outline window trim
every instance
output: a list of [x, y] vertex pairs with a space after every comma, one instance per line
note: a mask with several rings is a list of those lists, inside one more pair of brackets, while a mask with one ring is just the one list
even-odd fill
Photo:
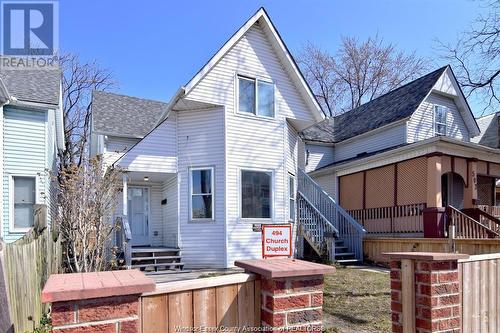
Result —
[[[296, 221], [297, 216], [297, 211], [296, 190], [296, 177], [293, 173], [288, 173], [288, 207], [288, 220], [292, 223]], [[290, 203], [293, 199], [293, 204], [294, 214], [293, 219], [291, 215], [292, 209]], [[291, 179], [293, 182], [293, 191], [290, 187], [290, 183]]]
[[[276, 116], [277, 112], [276, 95], [276, 87], [275, 83], [271, 80], [259, 77], [254, 77], [247, 75], [237, 73], [235, 76], [236, 82], [235, 98], [236, 102], [235, 105], [236, 114], [250, 117], [254, 117], [273, 120], [277, 118]], [[254, 105], [255, 113], [243, 112], [239, 110], [239, 82], [240, 78], [246, 80], [253, 81], [255, 89], [254, 93], [255, 97]], [[259, 114], [258, 105], [258, 81], [272, 85], [273, 91], [273, 116], [267, 116]]]
[[[448, 136], [448, 125], [446, 122], [446, 120], [448, 113], [449, 112], [447, 107], [440, 105], [434, 105], [433, 110], [433, 118], [434, 136], [439, 136], [437, 135], [444, 136]], [[445, 121], [444, 123], [440, 122], [437, 121], [436, 113], [438, 108], [442, 108], [444, 110], [445, 114]], [[444, 126], [445, 130], [445, 134], [438, 133], [437, 129], [438, 125], [440, 125]]]
[[[189, 194], [188, 199], [188, 208], [189, 206], [188, 213], [188, 221], [193, 223], [202, 222], [215, 222], [215, 180], [214, 182], [215, 176], [215, 167], [211, 166], [198, 166], [196, 167], [189, 167], [188, 174], [189, 179], [188, 190]], [[212, 192], [210, 195], [212, 196], [211, 207], [212, 214], [211, 218], [193, 218], [192, 213], [192, 206], [193, 188], [192, 171], [196, 171], [198, 170], [210, 170], [211, 174], [211, 186]], [[207, 194], [194, 194], [197, 195], [209, 195]]]
[[[270, 222], [274, 221], [275, 196], [275, 172], [273, 169], [251, 168], [244, 167], [239, 169], [238, 174], [238, 208], [239, 206], [238, 213], [238, 219], [243, 222], [255, 223], [259, 221]], [[242, 215], [242, 171], [249, 171], [267, 173], [271, 175], [270, 200], [270, 218], [243, 218]]]
[[35, 226], [25, 228], [15, 227], [14, 218], [14, 195], [15, 191], [14, 186], [14, 178], [16, 177], [35, 178], [35, 200], [34, 205], [39, 204], [39, 200], [38, 196], [40, 183], [39, 183], [38, 174], [29, 174], [17, 173], [9, 174], [9, 233], [25, 233], [31, 230]]

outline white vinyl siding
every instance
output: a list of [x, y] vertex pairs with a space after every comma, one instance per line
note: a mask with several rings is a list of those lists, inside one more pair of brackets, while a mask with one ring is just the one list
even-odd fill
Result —
[[108, 136], [104, 141], [105, 148], [103, 155], [105, 165], [108, 166], [112, 165], [115, 162], [129, 149], [133, 147], [136, 143], [140, 141], [140, 139], [134, 138], [129, 138], [112, 136]]
[[328, 175], [316, 176], [312, 176], [312, 177], [317, 184], [333, 198], [337, 201], [337, 188], [338, 186], [337, 177], [335, 173], [329, 173]]
[[452, 99], [432, 92], [427, 98], [413, 114], [408, 122], [407, 129], [407, 142], [410, 143], [431, 138], [435, 135], [434, 108], [437, 105], [446, 107], [448, 111], [446, 116], [447, 136], [460, 140], [466, 141], [470, 141], [469, 133], [462, 116], [455, 103]]
[[[130, 171], [158, 172], [171, 173], [177, 172], [177, 147], [176, 143], [177, 137], [176, 113], [172, 112], [167, 119], [150, 133], [142, 140], [134, 146], [136, 139], [130, 139], [119, 141], [115, 139], [108, 144], [107, 149], [108, 150], [127, 147], [127, 149], [133, 148], [118, 162], [120, 166]], [[122, 146], [118, 146], [118, 143], [122, 143]]]
[[3, 233], [4, 241], [8, 242], [12, 242], [20, 238], [25, 233], [19, 232], [10, 232], [9, 227], [12, 214], [10, 205], [12, 202], [10, 195], [13, 191], [10, 187], [10, 179], [12, 175], [32, 176], [37, 178], [37, 184], [36, 203], [42, 203], [49, 204], [46, 189], [46, 184], [49, 176], [46, 171], [47, 165], [47, 150], [46, 146], [47, 130], [47, 111], [38, 110], [34, 111], [8, 107], [4, 107], [3, 124], [3, 145], [4, 153], [3, 160], [4, 164], [3, 183]]
[[[192, 111], [179, 111], [178, 116], [178, 153], [180, 186], [179, 191], [179, 208], [182, 257], [188, 267], [225, 267], [224, 208], [225, 193], [224, 182], [225, 177], [224, 152], [224, 112], [222, 108], [214, 110]], [[215, 219], [212, 223], [200, 222], [191, 222], [189, 216], [189, 167], [209, 166], [214, 168], [214, 215]]]
[[344, 160], [355, 157], [360, 154], [374, 152], [406, 143], [405, 142], [406, 127], [404, 123], [392, 127], [388, 127], [380, 131], [347, 141], [336, 144], [334, 150], [334, 160], [335, 162]]
[[306, 172], [310, 172], [322, 167], [330, 164], [334, 162], [334, 147], [330, 146], [310, 144], [305, 144], [306, 154], [305, 158], [307, 158], [305, 169]]
[[163, 225], [164, 233], [164, 245], [168, 247], [177, 247], [178, 227], [178, 189], [177, 174], [163, 184], [162, 193], [162, 200], [166, 199], [167, 200], [166, 204], [162, 206], [164, 226]]

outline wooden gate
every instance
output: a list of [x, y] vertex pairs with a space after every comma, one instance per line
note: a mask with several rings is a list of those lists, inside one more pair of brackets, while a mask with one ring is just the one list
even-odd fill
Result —
[[486, 332], [490, 333], [495, 332], [500, 332], [500, 253], [494, 254], [478, 255], [472, 256], [468, 259], [459, 260], [459, 270], [460, 280], [462, 287], [461, 301], [462, 305], [462, 332]]
[[192, 332], [193, 328], [204, 328], [206, 332], [215, 332], [217, 328], [223, 328], [229, 331], [236, 331], [238, 327], [260, 327], [261, 322], [260, 315], [260, 280], [253, 274], [242, 273], [208, 278], [180, 281], [158, 284], [155, 292], [144, 294], [141, 298], [141, 324], [142, 332], [152, 333], [159, 332]]

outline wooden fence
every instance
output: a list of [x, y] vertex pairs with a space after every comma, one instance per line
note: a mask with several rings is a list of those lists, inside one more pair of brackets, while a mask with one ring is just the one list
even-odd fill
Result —
[[141, 312], [142, 332], [149, 333], [162, 332], [192, 332], [188, 329], [195, 327], [204, 327], [208, 333], [217, 328], [224, 327], [233, 332], [239, 327], [260, 327], [260, 280], [253, 274], [242, 273], [223, 276], [158, 284], [155, 292], [144, 294], [141, 298]]
[[49, 275], [53, 273], [57, 273], [61, 263], [61, 248], [59, 240], [54, 241], [51, 232], [46, 228], [38, 235], [34, 230], [24, 236], [24, 237], [13, 243], [4, 245], [3, 254], [6, 282], [8, 292], [10, 315], [16, 332], [32, 332], [39, 324], [43, 313], [47, 311], [47, 305], [42, 305], [40, 297], [42, 289]]
[[[398, 238], [376, 237], [364, 237], [363, 244], [365, 259], [369, 261], [381, 263], [388, 263], [388, 258], [382, 255], [382, 253], [395, 252], [439, 252], [443, 253], [452, 252], [450, 240], [445, 238]], [[455, 251], [458, 253], [463, 253], [472, 255], [500, 253], [500, 239], [455, 239], [454, 242]]]
[[407, 233], [423, 233], [423, 211], [426, 207], [426, 203], [422, 203], [418, 204], [414, 204], [394, 206], [352, 210], [347, 212], [364, 227], [369, 234]]
[[500, 253], [492, 254], [472, 256], [468, 259], [459, 260], [459, 274], [462, 291], [461, 301], [462, 305], [462, 332], [500, 332]]

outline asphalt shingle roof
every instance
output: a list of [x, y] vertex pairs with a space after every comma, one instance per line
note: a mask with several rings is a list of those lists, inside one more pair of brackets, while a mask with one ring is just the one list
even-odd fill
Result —
[[380, 127], [406, 118], [412, 115], [427, 95], [447, 67], [445, 66], [383, 95], [354, 109], [333, 118], [329, 118], [302, 131], [301, 136], [304, 140], [333, 143], [339, 142], [364, 133]]
[[10, 95], [22, 101], [36, 102], [41, 103], [59, 105], [60, 87], [61, 73], [59, 69], [48, 69], [27, 70], [23, 69], [11, 70], [0, 69], [0, 77], [4, 83]]
[[106, 92], [98, 91], [94, 91], [92, 95], [92, 109], [93, 131], [103, 134], [113, 134], [128, 137], [136, 137], [143, 138], [155, 126], [162, 113], [167, 109], [167, 103]]

